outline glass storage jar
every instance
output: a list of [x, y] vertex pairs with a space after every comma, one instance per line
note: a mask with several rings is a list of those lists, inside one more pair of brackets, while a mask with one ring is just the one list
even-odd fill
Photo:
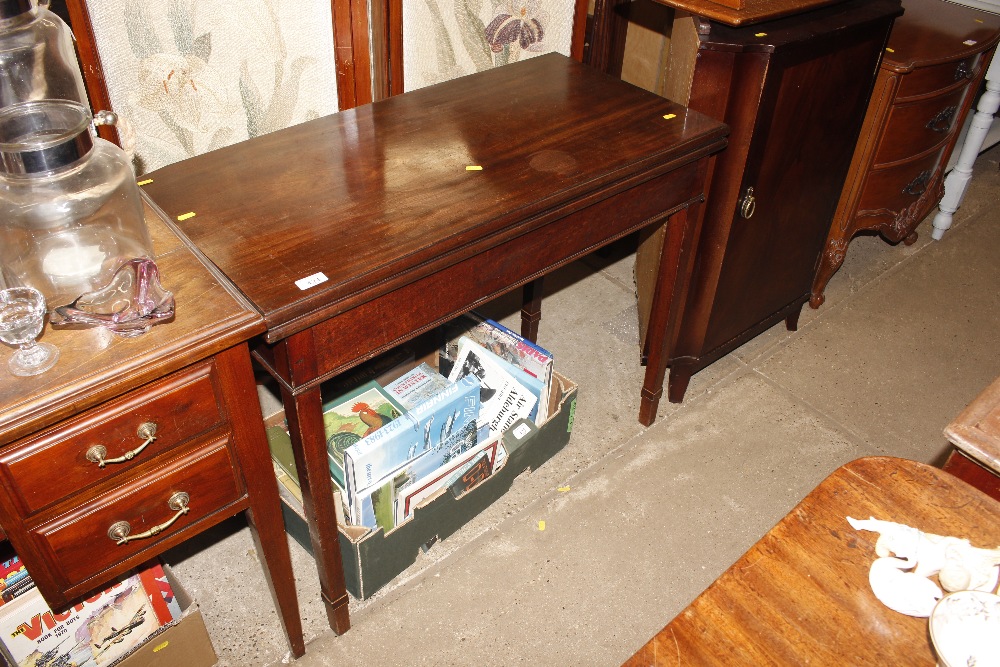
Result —
[[44, 99], [66, 99], [87, 104], [86, 94], [70, 28], [55, 14], [47, 9], [48, 0], [0, 0], [0, 108], [19, 102]]
[[6, 285], [29, 285], [44, 293], [50, 309], [70, 303], [84, 293], [103, 287], [110, 281], [116, 269], [133, 258], [154, 256], [134, 173], [124, 152], [112, 143], [92, 135], [90, 113], [80, 103], [57, 100], [18, 103], [0, 110], [0, 263]]

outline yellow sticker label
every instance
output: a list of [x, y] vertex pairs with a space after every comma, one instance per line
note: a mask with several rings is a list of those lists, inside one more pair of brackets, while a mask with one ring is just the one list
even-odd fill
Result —
[[570, 491], [571, 486], [565, 486], [561, 487], [558, 487], [558, 491], [564, 493]]
[[894, 49], [887, 47], [886, 47], [885, 51], [889, 53], [893, 53], [895, 52]]
[[541, 532], [545, 530], [546, 524], [544, 520], [540, 520], [538, 523], [538, 528]]
[[672, 119], [676, 117], [676, 114], [671, 113], [663, 116], [663, 118], [668, 120]]
[[763, 37], [767, 36], [767, 33], [765, 32], [759, 32], [754, 34], [755, 37]]
[[165, 641], [158, 645], [153, 649], [153, 653], [158, 652], [166, 648], [169, 644], [169, 640]]
[[195, 217], [196, 213], [192, 212], [188, 212], [177, 216], [177, 220], [180, 221], [184, 221], [191, 218]]
[[477, 165], [468, 165], [470, 166], [466, 166], [466, 170], [469, 171], [482, 171], [484, 167]]
[[981, 19], [973, 19], [978, 23], [983, 23], [983, 20]]
[[149, 184], [153, 182], [153, 179], [149, 178], [151, 179], [147, 179], [137, 182], [138, 187], [139, 186], [143, 186]]

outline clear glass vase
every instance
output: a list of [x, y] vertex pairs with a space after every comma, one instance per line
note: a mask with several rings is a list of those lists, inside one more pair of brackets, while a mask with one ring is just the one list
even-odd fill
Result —
[[48, 0], [0, 0], [0, 108], [19, 102], [46, 99], [65, 99], [87, 104], [87, 98], [79, 65], [76, 56], [71, 30], [58, 16], [47, 9]]
[[120, 148], [91, 134], [91, 114], [79, 103], [55, 100], [19, 103], [0, 110], [0, 263], [7, 286], [23, 285], [37, 288], [45, 297], [50, 309], [73, 302], [78, 297], [106, 286], [118, 268], [133, 258], [153, 257], [141, 199], [128, 158]]

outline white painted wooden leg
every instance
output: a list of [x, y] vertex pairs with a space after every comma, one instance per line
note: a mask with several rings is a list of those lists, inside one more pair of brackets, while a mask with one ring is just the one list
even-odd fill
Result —
[[[939, 205], [939, 211], [933, 219], [932, 239], [940, 240], [947, 229], [951, 227], [953, 215], [960, 206], [971, 177], [974, 163], [979, 154], [994, 119], [994, 115], [1000, 107], [1000, 78], [986, 80], [986, 90], [978, 102], [976, 112], [972, 120], [957, 162], [944, 181], [945, 193]], [[993, 74], [995, 67], [991, 66], [989, 74]]]

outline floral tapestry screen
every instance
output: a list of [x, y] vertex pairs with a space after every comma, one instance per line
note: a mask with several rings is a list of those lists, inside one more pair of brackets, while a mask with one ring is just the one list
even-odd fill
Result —
[[570, 52], [575, 4], [573, 0], [403, 0], [403, 44], [404, 88], [410, 90], [541, 54], [555, 51], [568, 56]]
[[197, 154], [338, 111], [330, 0], [134, 0], [89, 0], [87, 4], [112, 106], [122, 119], [119, 130], [124, 148], [134, 153], [137, 172], [142, 173]]

